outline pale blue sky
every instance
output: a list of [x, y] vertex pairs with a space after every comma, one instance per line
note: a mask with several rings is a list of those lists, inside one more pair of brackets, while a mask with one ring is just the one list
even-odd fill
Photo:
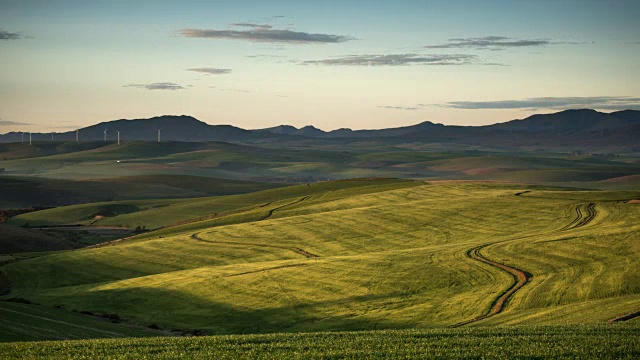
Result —
[[571, 107], [591, 107], [608, 111], [626, 108], [640, 108], [640, 72], [637, 64], [640, 57], [640, 2], [632, 1], [449, 1], [11, 1], [0, 1], [0, 133], [19, 129], [60, 131], [111, 119], [147, 117], [163, 114], [188, 114], [212, 124], [230, 124], [247, 128], [267, 127], [285, 123], [300, 126], [311, 124], [328, 130], [341, 127], [374, 128], [408, 125], [427, 120], [449, 124], [479, 125], [523, 117], [536, 112], [548, 112]]

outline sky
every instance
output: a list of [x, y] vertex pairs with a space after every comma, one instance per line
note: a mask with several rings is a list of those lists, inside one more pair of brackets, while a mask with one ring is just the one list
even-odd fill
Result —
[[299, 127], [311, 124], [326, 131], [339, 128], [368, 129], [404, 126], [426, 121], [460, 125], [483, 125], [573, 108], [592, 108], [607, 112], [640, 107], [640, 1], [547, 0], [529, 1], [375, 1], [239, 1], [112, 1], [0, 0], [0, 134], [12, 131], [66, 131], [108, 120], [144, 118], [166, 114], [190, 115], [210, 124], [227, 124], [252, 129], [287, 124]]

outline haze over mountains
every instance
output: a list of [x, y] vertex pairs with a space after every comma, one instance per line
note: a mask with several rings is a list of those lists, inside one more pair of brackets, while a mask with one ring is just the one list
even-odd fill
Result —
[[[640, 150], [640, 111], [629, 110], [605, 113], [587, 109], [562, 111], [557, 113], [533, 115], [525, 119], [483, 126], [448, 126], [427, 121], [411, 126], [373, 130], [353, 130], [344, 128], [327, 132], [309, 125], [298, 129], [287, 124], [264, 129], [248, 130], [229, 125], [210, 125], [190, 116], [165, 115], [148, 119], [120, 120], [99, 123], [79, 130], [81, 141], [102, 141], [106, 133], [107, 141], [115, 141], [117, 131], [121, 132], [121, 141], [157, 141], [157, 129], [161, 129], [162, 140], [195, 142], [214, 141], [239, 142], [275, 142], [298, 141], [307, 138], [319, 141], [342, 142], [346, 143], [370, 139], [392, 144], [420, 142], [535, 149], [559, 149], [579, 151], [619, 151], [634, 152]], [[11, 132], [0, 136], [0, 143], [19, 142], [23, 139], [20, 132]], [[55, 141], [75, 141], [76, 131], [52, 134]], [[51, 141], [52, 133], [32, 133], [33, 141]]]

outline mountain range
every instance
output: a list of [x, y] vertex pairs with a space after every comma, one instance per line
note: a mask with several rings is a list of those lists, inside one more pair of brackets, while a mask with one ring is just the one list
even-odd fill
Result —
[[[421, 142], [426, 143], [461, 144], [472, 146], [485, 146], [536, 149], [571, 149], [579, 151], [640, 151], [640, 111], [628, 110], [606, 113], [588, 109], [562, 111], [550, 114], [537, 114], [523, 119], [482, 126], [448, 126], [427, 121], [411, 126], [373, 130], [353, 130], [345, 128], [331, 131], [324, 131], [313, 126], [298, 128], [288, 125], [282, 125], [270, 128], [249, 130], [229, 125], [211, 125], [190, 116], [165, 115], [147, 119], [119, 120], [105, 122], [79, 129], [80, 141], [102, 141], [106, 137], [107, 141], [115, 141], [119, 130], [123, 141], [157, 141], [157, 130], [161, 129], [161, 141], [182, 141], [193, 142], [216, 141], [249, 143], [254, 142], [283, 142], [309, 139], [320, 142], [324, 141], [345, 143], [370, 139], [392, 144]], [[53, 133], [53, 141], [75, 141], [76, 131]], [[22, 132], [11, 132], [0, 136], [0, 143], [22, 141]], [[51, 141], [52, 133], [32, 133], [33, 141]]]

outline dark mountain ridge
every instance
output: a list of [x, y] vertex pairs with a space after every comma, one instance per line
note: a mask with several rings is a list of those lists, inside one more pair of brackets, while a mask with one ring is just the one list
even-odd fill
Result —
[[[154, 117], [149, 119], [117, 120], [105, 122], [79, 129], [80, 141], [97, 141], [104, 140], [105, 132], [107, 141], [115, 141], [120, 130], [122, 141], [157, 141], [157, 129], [161, 129], [161, 141], [182, 141], [195, 142], [214, 141], [237, 142], [275, 142], [298, 141], [305, 139], [314, 139], [318, 141], [339, 140], [343, 142], [373, 139], [387, 143], [398, 143], [411, 141], [457, 143], [514, 147], [552, 148], [560, 146], [573, 146], [579, 149], [587, 149], [592, 145], [600, 147], [609, 145], [626, 148], [636, 151], [640, 137], [640, 111], [628, 110], [606, 113], [588, 109], [579, 109], [547, 114], [537, 114], [526, 118], [496, 124], [480, 126], [456, 126], [439, 124], [427, 121], [414, 125], [402, 127], [373, 130], [355, 130], [344, 128], [331, 131], [324, 131], [310, 125], [300, 128], [284, 125], [264, 129], [248, 130], [229, 125], [211, 125], [190, 116], [174, 116], [170, 115]], [[0, 135], [0, 143], [21, 142], [21, 132], [14, 132]], [[55, 141], [74, 141], [76, 136], [75, 130], [62, 133], [55, 133], [53, 137]], [[51, 133], [32, 133], [33, 141], [51, 141]], [[28, 141], [28, 133], [24, 140]]]

